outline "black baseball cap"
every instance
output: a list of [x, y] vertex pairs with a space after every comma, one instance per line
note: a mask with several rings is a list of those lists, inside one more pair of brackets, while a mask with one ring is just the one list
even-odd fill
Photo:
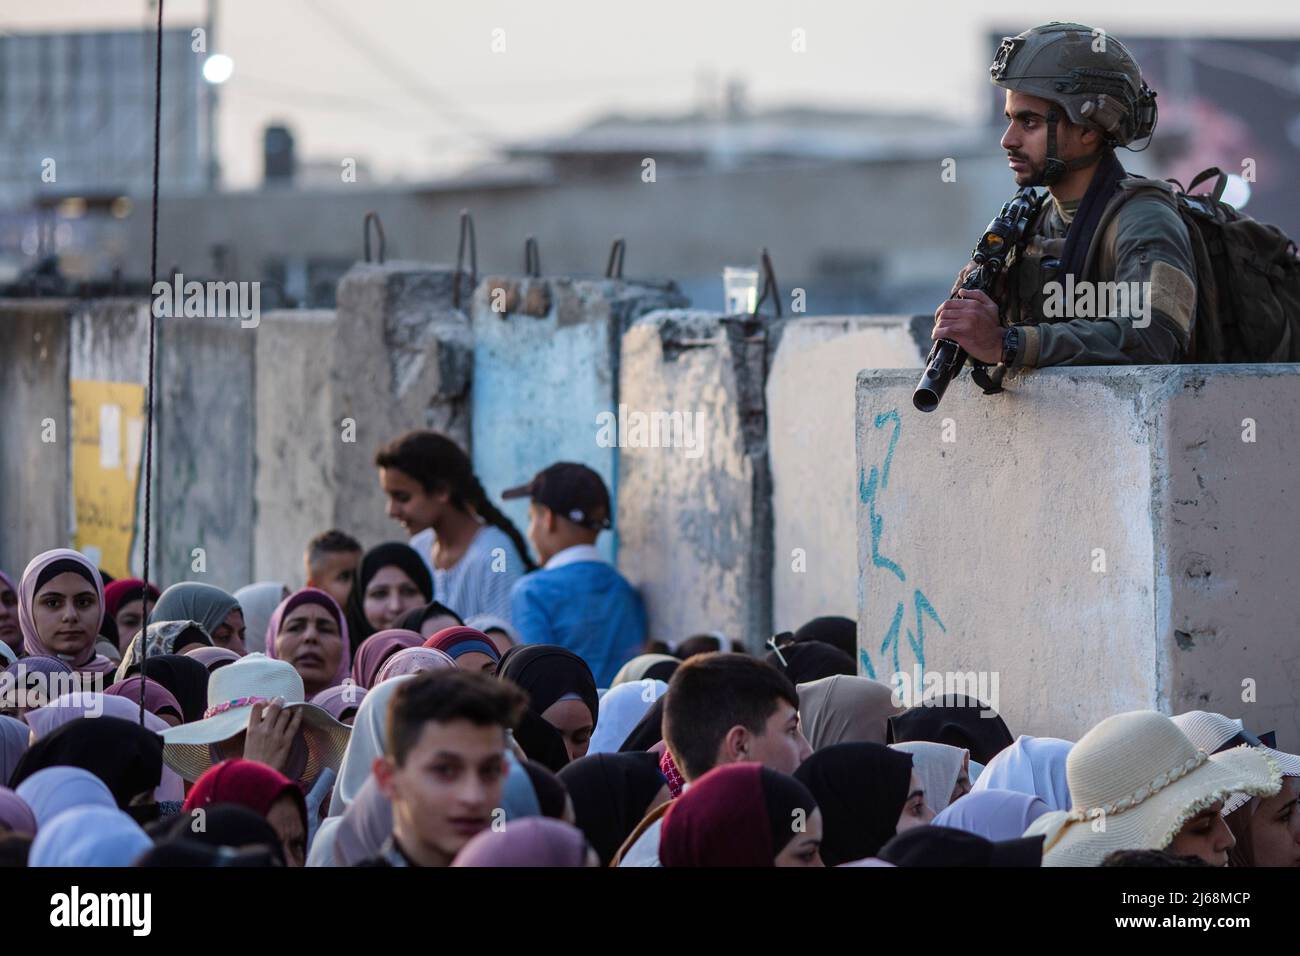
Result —
[[502, 498], [507, 500], [528, 497], [574, 523], [590, 529], [607, 529], [611, 527], [609, 494], [601, 477], [593, 469], [578, 463], [560, 462], [543, 469], [529, 483], [502, 491]]

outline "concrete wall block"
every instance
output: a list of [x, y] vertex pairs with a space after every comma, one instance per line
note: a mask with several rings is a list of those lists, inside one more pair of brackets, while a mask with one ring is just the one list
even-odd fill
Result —
[[[566, 460], [584, 463], [601, 475], [614, 497], [617, 493], [617, 451], [612, 442], [602, 443], [601, 414], [618, 415], [621, 332], [643, 311], [685, 301], [672, 282], [490, 276], [481, 281], [471, 310], [474, 334], [473, 453], [475, 468], [488, 494], [496, 500], [502, 490], [522, 482], [553, 462]], [[502, 511], [523, 530], [527, 523], [527, 501], [502, 502]], [[618, 528], [600, 537], [599, 546], [609, 560], [616, 557]]]
[[[469, 441], [468, 403], [472, 370], [472, 336], [466, 314], [452, 305], [457, 274], [453, 267], [409, 262], [379, 264], [357, 263], [339, 282], [333, 370], [330, 379], [331, 420], [339, 437], [334, 456], [333, 484], [337, 503], [335, 523], [367, 544], [402, 538], [401, 529], [385, 516], [385, 500], [377, 481], [373, 458], [379, 446], [406, 431], [418, 428], [438, 429], [464, 445]], [[341, 440], [344, 420], [355, 422], [353, 441]], [[467, 276], [460, 276], [462, 301], [467, 303], [471, 293]]]
[[647, 413], [678, 413], [700, 424], [695, 447], [642, 447], [629, 442], [619, 450], [620, 565], [645, 599], [653, 637], [678, 641], [698, 631], [719, 629], [758, 648], [770, 633], [771, 521], [766, 437], [761, 428], [766, 352], [780, 337], [780, 324], [676, 310], [654, 312], [635, 321], [623, 338], [621, 381], [622, 399], [629, 409]]
[[341, 446], [341, 430], [332, 419], [329, 397], [337, 319], [333, 310], [284, 310], [263, 314], [256, 343], [256, 454], [254, 551], [254, 579], [283, 581], [295, 589], [305, 583], [302, 555], [309, 538], [335, 525], [334, 455]]
[[[73, 304], [67, 300], [7, 300], [0, 304], [0, 408], [5, 409], [0, 431], [0, 499], [3, 503], [3, 516], [0, 520], [0, 565], [16, 582], [27, 564], [38, 552], [70, 545], [72, 518], [70, 505], [71, 429], [69, 398], [69, 317]], [[54, 420], [54, 442], [42, 441], [43, 420]]]
[[[1279, 729], [1279, 742], [1292, 747], [1298, 738], [1292, 693], [1297, 676], [1295, 589], [1300, 572], [1290, 557], [1300, 520], [1283, 498], [1300, 462], [1296, 430], [1300, 369], [1292, 366], [1049, 369], [1013, 380], [1003, 396], [983, 397], [966, 376], [953, 386], [938, 412], [923, 416], [910, 406], [915, 372], [867, 371], [858, 376], [857, 452], [860, 658], [864, 674], [989, 672], [1012, 732], [1077, 737], [1109, 714], [1138, 708], [1222, 710], [1256, 730]], [[1244, 417], [1262, 423], [1257, 443], [1242, 442]], [[1254, 681], [1257, 703], [1242, 700], [1246, 680]]]
[[[863, 368], [916, 368], [918, 378], [928, 346], [914, 337], [912, 319], [906, 316], [792, 318], [786, 324], [769, 373], [766, 398], [773, 484], [774, 555], [773, 568], [773, 630], [792, 630], [822, 614], [857, 617], [856, 464], [853, 453], [857, 371]], [[934, 320], [926, 316], [926, 336]]]
[[[166, 318], [158, 321], [158, 371], [156, 421], [154, 519], [159, 528], [158, 577], [166, 584], [195, 579], [233, 590], [252, 580], [253, 516], [254, 507], [255, 395], [254, 377], [257, 329], [240, 327], [239, 321], [205, 318]], [[195, 547], [205, 549], [206, 572], [193, 569]]]

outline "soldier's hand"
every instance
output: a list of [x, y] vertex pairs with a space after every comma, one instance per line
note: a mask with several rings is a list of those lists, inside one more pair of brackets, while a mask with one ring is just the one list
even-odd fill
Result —
[[955, 295], [970, 273], [978, 267], [974, 260], [970, 260], [961, 270], [957, 278], [950, 291], [950, 296]]
[[[950, 291], [950, 296], [955, 295], [967, 278], [978, 266], [974, 260], [970, 260], [962, 269]], [[1003, 270], [995, 278], [993, 290], [995, 297], [1000, 300], [1004, 299], [1008, 272]]]
[[997, 364], [1001, 359], [1004, 330], [999, 323], [997, 305], [984, 293], [977, 290], [959, 290], [957, 298], [947, 300], [938, 307], [935, 314], [936, 322], [931, 339], [949, 339], [958, 343], [971, 356], [988, 364]]

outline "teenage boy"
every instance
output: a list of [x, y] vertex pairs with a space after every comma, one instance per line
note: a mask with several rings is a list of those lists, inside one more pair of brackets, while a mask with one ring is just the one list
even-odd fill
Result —
[[[769, 664], [747, 655], [731, 653], [707, 653], [690, 658], [674, 672], [664, 699], [663, 733], [669, 753], [687, 785], [717, 766], [738, 762], [756, 762], [788, 776], [813, 752], [800, 727], [797, 690], [788, 678]], [[671, 804], [671, 800], [652, 811], [636, 830], [640, 832], [620, 860], [618, 866], [660, 866], [658, 851], [661, 818]]]
[[476, 834], [492, 825], [501, 805], [507, 767], [507, 731], [517, 725], [527, 706], [525, 694], [512, 683], [470, 671], [444, 670], [420, 673], [400, 686], [390, 702], [384, 755], [375, 759], [372, 768], [378, 787], [392, 804], [393, 831], [376, 858], [362, 865], [448, 867], [462, 847]]

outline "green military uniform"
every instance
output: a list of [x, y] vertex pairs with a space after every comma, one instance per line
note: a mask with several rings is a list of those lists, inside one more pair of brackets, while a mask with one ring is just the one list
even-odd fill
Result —
[[[1123, 44], [1101, 31], [1076, 23], [1051, 23], [1003, 39], [989, 73], [995, 86], [1048, 100], [1046, 161], [1035, 185], [1050, 186], [1072, 171], [1097, 163], [1095, 175], [1105, 167], [1113, 172], [1093, 185], [1115, 184], [1088, 245], [1083, 269], [1066, 283], [1061, 260], [1068, 228], [1080, 203], [1058, 203], [1053, 196], [1041, 205], [1025, 246], [1009, 256], [1006, 288], [1000, 312], [1002, 324], [1016, 328], [1013, 368], [1063, 365], [1176, 363], [1187, 355], [1195, 302], [1195, 270], [1191, 239], [1178, 212], [1170, 184], [1122, 174], [1111, 150], [1151, 135], [1156, 122], [1155, 94], [1142, 79], [1140, 68]], [[1065, 120], [1100, 131], [1104, 144], [1102, 151], [1066, 161], [1056, 154], [1058, 124]], [[1140, 291], [1138, 300], [1099, 302], [1098, 283], [1123, 283]], [[1088, 284], [1092, 307], [1066, 313], [1065, 304], [1076, 305], [1070, 291], [1077, 281]], [[1050, 297], [1046, 285], [1061, 282]], [[1048, 304], [1063, 307], [1049, 315]]]
[[[1014, 368], [1061, 365], [1162, 364], [1178, 362], [1186, 355], [1195, 302], [1195, 271], [1189, 233], [1172, 203], [1172, 186], [1132, 177], [1123, 180], [1111, 204], [1122, 203], [1112, 217], [1102, 212], [1111, 225], [1095, 234], [1087, 256], [1091, 265], [1079, 279], [1093, 282], [1150, 283], [1142, 286], [1146, 316], [1129, 314], [1086, 318], [1048, 317], [1046, 283], [1062, 281], [1057, 268], [1068, 228], [1079, 201], [1062, 204], [1050, 198], [1042, 206], [1025, 247], [1011, 256], [1003, 314], [1003, 324], [1019, 326], [1021, 339]], [[1152, 185], [1159, 187], [1171, 197], [1166, 202]], [[1128, 195], [1139, 182], [1147, 187]]]

